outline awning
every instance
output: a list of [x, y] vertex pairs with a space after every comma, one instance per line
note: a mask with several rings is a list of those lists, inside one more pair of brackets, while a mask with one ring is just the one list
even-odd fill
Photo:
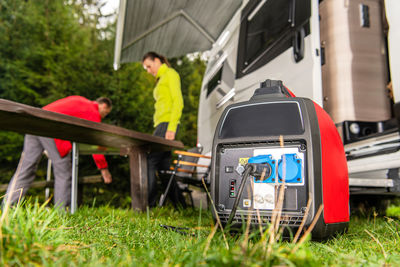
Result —
[[114, 68], [118, 68], [120, 63], [137, 61], [141, 61], [143, 55], [149, 51], [154, 51], [168, 57], [172, 57], [181, 56], [189, 53], [208, 50], [217, 39], [233, 15], [242, 4], [242, 0], [121, 0], [119, 10], [115, 47], [114, 64]]

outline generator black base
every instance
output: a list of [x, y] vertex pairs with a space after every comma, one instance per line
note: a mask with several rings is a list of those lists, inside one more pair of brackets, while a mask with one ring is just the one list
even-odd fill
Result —
[[[249, 101], [231, 105], [226, 108], [217, 126], [213, 142], [211, 178], [211, 193], [217, 212], [214, 217], [218, 216], [223, 224], [231, 223], [232, 227], [239, 227], [249, 219], [252, 225], [267, 225], [271, 220], [274, 210], [278, 203], [280, 188], [284, 186], [280, 225], [290, 227], [296, 230], [304, 219], [306, 227], [310, 225], [322, 204], [323, 210], [312, 233], [313, 239], [322, 239], [346, 229], [349, 219], [349, 192], [347, 166], [343, 146], [335, 126], [325, 111], [309, 99], [295, 97], [278, 81], [266, 80]], [[306, 217], [307, 201], [310, 197], [312, 202]], [[249, 166], [253, 166], [253, 171], [247, 172]]]

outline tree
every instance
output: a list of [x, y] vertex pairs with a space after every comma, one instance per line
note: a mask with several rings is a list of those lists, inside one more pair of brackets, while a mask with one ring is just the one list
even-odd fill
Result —
[[[110, 123], [141, 132], [153, 133], [152, 117], [154, 112], [154, 100], [151, 92], [155, 85], [155, 78], [146, 73], [139, 62], [124, 64], [117, 72], [112, 69], [115, 28], [115, 21], [101, 26], [97, 22], [103, 17], [100, 8], [104, 1], [98, 0], [2, 0], [0, 6], [0, 97], [33, 106], [41, 107], [60, 98], [70, 95], [81, 95], [93, 100], [100, 96], [109, 96], [113, 102], [114, 109], [104, 122]], [[180, 73], [185, 107], [181, 122], [181, 129], [178, 138], [190, 147], [196, 144], [197, 105], [205, 63], [198, 58], [192, 61], [185, 57], [171, 60], [175, 69]], [[15, 133], [0, 131], [0, 182], [8, 182], [16, 168], [22, 146], [23, 136]], [[118, 182], [112, 185], [112, 190], [123, 191], [129, 190], [128, 167], [127, 162], [118, 157], [109, 159], [112, 173]], [[94, 165], [89, 157], [80, 161], [80, 174], [93, 173]]]

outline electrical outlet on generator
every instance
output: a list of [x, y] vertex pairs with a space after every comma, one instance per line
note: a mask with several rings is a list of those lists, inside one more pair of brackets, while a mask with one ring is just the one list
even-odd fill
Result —
[[302, 159], [295, 154], [285, 154], [283, 155], [282, 155], [278, 162], [278, 179], [279, 183], [283, 182], [284, 181], [287, 183], [302, 183]]
[[276, 179], [276, 160], [272, 158], [272, 155], [261, 155], [250, 158], [247, 162], [253, 164], [256, 166], [256, 170], [253, 177], [254, 177], [254, 182], [257, 183], [274, 183]]

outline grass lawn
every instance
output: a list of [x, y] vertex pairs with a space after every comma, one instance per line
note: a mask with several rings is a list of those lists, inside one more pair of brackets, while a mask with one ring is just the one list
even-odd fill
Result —
[[[76, 214], [70, 215], [62, 211], [44, 207], [31, 202], [8, 211], [7, 216], [2, 216], [0, 238], [0, 264], [8, 266], [129, 266], [196, 266], [200, 265], [219, 266], [271, 266], [275, 265], [308, 266], [332, 265], [337, 266], [384, 266], [400, 266], [400, 220], [386, 217], [373, 216], [367, 217], [352, 217], [348, 233], [336, 237], [324, 242], [307, 241], [297, 246], [289, 241], [273, 242], [269, 244], [265, 234], [256, 233], [236, 235], [224, 234], [220, 231], [214, 231], [213, 223], [210, 212], [190, 209], [177, 211], [169, 207], [157, 208], [146, 213], [137, 213], [130, 210], [102, 207], [98, 208], [86, 207], [80, 208]], [[186, 234], [164, 229], [161, 224], [189, 228]]]

